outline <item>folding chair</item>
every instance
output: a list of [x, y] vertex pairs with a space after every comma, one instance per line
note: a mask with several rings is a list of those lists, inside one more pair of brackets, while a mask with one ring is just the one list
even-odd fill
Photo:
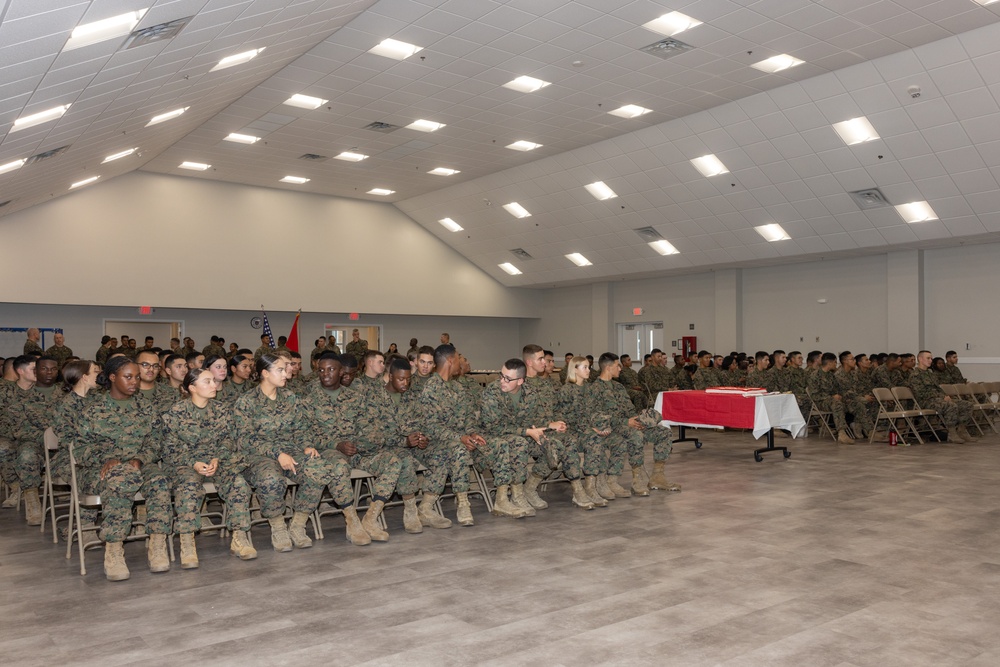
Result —
[[907, 425], [906, 433], [913, 433], [919, 443], [923, 445], [923, 440], [911, 421], [911, 417], [918, 416], [917, 411], [903, 410], [896, 401], [891, 390], [884, 388], [873, 388], [873, 394], [879, 406], [879, 412], [876, 418], [874, 428], [869, 438], [869, 444], [873, 442], [880, 422], [885, 421], [888, 425], [887, 433], [896, 432], [901, 445], [907, 446], [904, 435], [898, 428], [897, 421], [901, 420]]
[[[68, 510], [70, 506], [71, 484], [60, 478], [54, 478], [51, 461], [50, 452], [56, 452], [59, 448], [59, 441], [52, 428], [50, 427], [45, 430], [43, 451], [44, 459], [42, 511], [42, 520], [40, 532], [44, 533], [47, 517], [51, 520], [53, 543], [58, 544], [58, 536], [56, 510]], [[53, 488], [58, 486], [68, 490], [59, 491], [59, 499], [63, 501], [56, 504], [56, 493]], [[59, 516], [59, 520], [68, 519], [68, 515]]]
[[833, 415], [832, 411], [821, 410], [807, 389], [807, 394], [809, 398], [811, 406], [810, 412], [806, 420], [807, 428], [815, 423], [817, 431], [820, 435], [825, 430], [832, 440], [837, 440], [837, 437], [833, 430], [831, 423], [833, 420]]
[[[492, 512], [493, 508], [493, 499], [490, 493], [495, 493], [495, 488], [491, 488], [486, 482], [485, 478], [475, 465], [470, 465], [470, 489], [468, 493], [470, 496], [477, 495], [483, 499], [488, 512]], [[450, 477], [446, 484], [444, 492], [438, 499], [436, 504], [436, 508], [443, 516], [443, 508], [442, 501], [446, 499], [456, 497], [453, 490], [448, 490], [452, 486]]]
[[957, 386], [959, 397], [971, 403], [973, 408], [973, 420], [981, 435], [985, 435], [982, 425], [984, 424], [995, 432], [997, 432], [997, 428], [990, 418], [990, 414], [995, 413], [995, 407], [990, 403], [984, 403], [985, 390], [982, 383], [968, 383], [966, 384]]
[[[373, 497], [373, 483], [376, 478], [373, 474], [361, 469], [352, 468], [351, 477], [354, 498], [352, 504], [356, 510], [370, 507]], [[327, 488], [325, 487], [315, 514], [314, 531], [319, 539], [325, 539], [325, 534], [322, 528], [321, 521], [322, 517], [334, 515], [343, 514], [343, 510], [334, 505], [332, 496]], [[383, 513], [379, 517], [379, 525], [384, 529], [388, 529]]]
[[[916, 400], [910, 387], [893, 387], [891, 391], [899, 409], [911, 414], [908, 420], [915, 433], [919, 436], [921, 430], [915, 426], [922, 419], [926, 429], [925, 433], [930, 433], [939, 443], [943, 440], [938, 436], [937, 429], [931, 420], [932, 417], [936, 418], [940, 428], [945, 428], [942, 417], [934, 409], [923, 409]], [[909, 401], [914, 408], [905, 408], [905, 401]]]

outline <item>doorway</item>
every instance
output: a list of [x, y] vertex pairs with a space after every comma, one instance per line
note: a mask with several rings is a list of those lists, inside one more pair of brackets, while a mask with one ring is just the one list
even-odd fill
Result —
[[346, 344], [352, 340], [352, 332], [354, 328], [358, 329], [360, 338], [368, 341], [368, 349], [373, 350], [381, 350], [381, 337], [382, 329], [381, 325], [366, 325], [334, 323], [336, 324], [324, 324], [326, 337], [334, 335], [336, 342], [342, 353], [346, 351]]
[[627, 354], [633, 359], [633, 368], [638, 369], [642, 364], [643, 357], [653, 349], [663, 349], [663, 322], [617, 324], [619, 355]]
[[104, 324], [104, 334], [117, 338], [123, 335], [127, 335], [137, 341], [137, 347], [143, 347], [146, 336], [152, 336], [154, 340], [154, 346], [164, 349], [169, 348], [170, 338], [182, 338], [183, 322], [171, 321], [143, 320], [134, 321], [112, 320], [105, 319]]

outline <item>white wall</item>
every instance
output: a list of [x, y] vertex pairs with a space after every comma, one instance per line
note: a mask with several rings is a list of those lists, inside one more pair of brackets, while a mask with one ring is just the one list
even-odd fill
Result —
[[0, 219], [0, 248], [5, 249], [0, 267], [0, 302], [125, 306], [151, 305], [160, 308], [224, 308], [249, 311], [262, 305], [275, 310], [323, 312], [388, 312], [401, 314], [503, 317], [537, 317], [535, 291], [504, 287], [391, 205], [154, 174], [134, 172]]

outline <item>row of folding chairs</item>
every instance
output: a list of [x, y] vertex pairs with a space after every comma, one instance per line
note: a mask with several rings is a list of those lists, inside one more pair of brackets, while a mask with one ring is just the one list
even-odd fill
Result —
[[954, 398], [965, 400], [972, 404], [974, 422], [977, 429], [983, 434], [983, 426], [989, 428], [996, 432], [1000, 432], [996, 423], [997, 419], [1000, 415], [1000, 382], [992, 382], [988, 383], [946, 384], [941, 386], [945, 394]]

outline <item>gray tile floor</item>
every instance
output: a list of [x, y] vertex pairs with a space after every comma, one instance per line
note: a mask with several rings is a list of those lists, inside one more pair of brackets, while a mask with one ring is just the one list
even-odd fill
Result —
[[0, 517], [0, 663], [20, 665], [287, 665], [763, 665], [825, 666], [1000, 665], [1000, 436], [965, 445], [845, 446], [815, 438], [792, 442], [792, 459], [769, 454], [761, 464], [752, 460], [753, 439], [743, 433], [707, 434], [703, 450], [681, 443], [672, 457], [668, 477], [685, 485], [683, 493], [614, 501], [609, 508], [586, 512], [569, 506], [567, 484], [555, 485], [544, 494], [554, 506], [533, 518], [514, 521], [492, 518], [474, 501], [478, 525], [410, 536], [401, 531], [401, 509], [389, 512], [391, 542], [358, 548], [344, 541], [341, 518], [325, 519], [327, 538], [309, 550], [279, 555], [269, 550], [266, 529], [254, 531], [261, 558], [245, 564], [229, 556], [226, 543], [211, 534], [199, 537], [200, 569], [152, 575], [145, 570], [142, 545], [126, 547], [132, 580], [113, 584], [103, 580], [100, 552], [88, 552], [89, 573], [82, 578], [63, 550], [3, 510]]

